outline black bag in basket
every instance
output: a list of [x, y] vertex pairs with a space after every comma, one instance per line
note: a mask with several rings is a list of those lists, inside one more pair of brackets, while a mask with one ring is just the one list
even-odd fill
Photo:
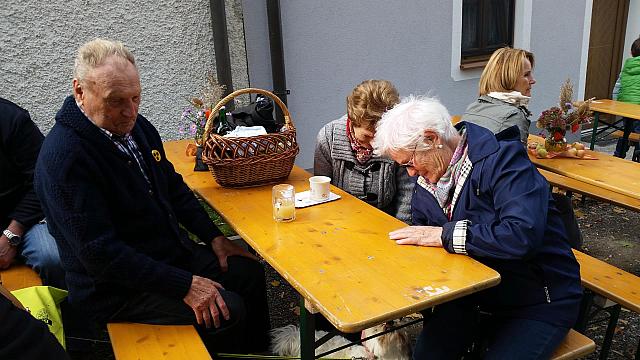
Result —
[[231, 119], [228, 119], [234, 129], [237, 126], [263, 126], [268, 133], [274, 133], [279, 131], [283, 124], [277, 124], [273, 116], [273, 112], [274, 108], [273, 101], [269, 98], [260, 94], [256, 97], [256, 101], [246, 106], [238, 108], [231, 113]]

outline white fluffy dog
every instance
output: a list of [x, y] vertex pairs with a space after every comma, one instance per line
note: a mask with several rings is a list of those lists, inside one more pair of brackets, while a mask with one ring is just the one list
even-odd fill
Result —
[[[334, 358], [347, 358], [397, 360], [409, 360], [411, 357], [411, 347], [409, 338], [406, 332], [401, 329], [366, 341], [361, 345], [354, 345], [336, 352], [327, 355], [327, 357]], [[300, 356], [299, 328], [294, 325], [288, 325], [283, 327], [271, 330], [272, 344], [271, 350], [275, 355], [293, 357]], [[318, 355], [330, 350], [350, 343], [350, 341], [340, 336], [334, 336], [315, 350], [315, 354]], [[390, 328], [393, 322], [390, 322], [363, 330], [363, 338], [379, 333]], [[315, 331], [315, 339], [318, 340], [328, 333], [324, 331]]]

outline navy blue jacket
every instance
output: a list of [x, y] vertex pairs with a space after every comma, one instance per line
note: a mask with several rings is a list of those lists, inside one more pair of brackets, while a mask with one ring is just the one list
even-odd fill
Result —
[[[183, 225], [206, 243], [221, 234], [166, 157], [160, 137], [151, 123], [139, 114], [131, 133], [141, 152], [149, 170], [150, 186], [143, 176], [136, 162], [117, 149], [112, 141], [79, 110], [73, 97], [68, 97], [56, 116], [56, 123], [45, 139], [36, 167], [35, 187], [48, 220], [48, 226], [58, 245], [69, 291], [69, 300], [88, 310], [98, 322], [105, 322], [133, 293], [154, 292], [181, 299], [185, 296], [191, 284], [192, 274], [184, 269], [189, 262], [194, 245], [179, 224]], [[156, 160], [152, 154], [158, 151], [161, 159]]]
[[20, 222], [27, 230], [34, 225], [44, 217], [40, 204], [33, 188], [33, 176], [37, 158], [44, 137], [32, 120], [28, 112], [10, 101], [0, 98], [0, 233], [13, 220]]
[[564, 227], [546, 181], [530, 161], [520, 141], [518, 129], [514, 126], [496, 135], [484, 128], [471, 123], [461, 122], [455, 128], [467, 127], [468, 155], [473, 167], [455, 205], [451, 221], [447, 218], [433, 196], [418, 184], [412, 201], [413, 221], [415, 225], [443, 226], [443, 246], [448, 252], [455, 253], [453, 245], [453, 233], [456, 222], [464, 220], [470, 221], [466, 234], [465, 246], [467, 255], [500, 272], [502, 282], [497, 286], [473, 295], [480, 304], [492, 311], [501, 311], [515, 316], [544, 321], [562, 326], [572, 326], [575, 321], [582, 289], [580, 283], [579, 267], [566, 238]]

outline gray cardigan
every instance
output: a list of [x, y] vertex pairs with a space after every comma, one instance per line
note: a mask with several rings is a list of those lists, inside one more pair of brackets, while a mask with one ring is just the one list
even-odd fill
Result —
[[358, 198], [407, 223], [411, 223], [411, 199], [415, 182], [415, 178], [410, 177], [405, 170], [390, 159], [374, 157], [364, 164], [360, 164], [356, 159], [346, 133], [346, 116], [326, 124], [318, 133], [314, 158], [314, 174], [332, 177], [331, 183]]
[[513, 105], [503, 101], [485, 95], [480, 97], [468, 106], [460, 121], [470, 122], [486, 128], [496, 134], [509, 127], [516, 125], [520, 132], [520, 138], [522, 143], [526, 144], [529, 133], [530, 121], [528, 118], [531, 114], [525, 107]]

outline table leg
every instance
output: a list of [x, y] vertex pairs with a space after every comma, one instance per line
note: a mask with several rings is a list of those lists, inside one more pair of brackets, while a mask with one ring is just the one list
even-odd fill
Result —
[[596, 134], [598, 126], [599, 116], [599, 112], [594, 112], [594, 120], [593, 124], [591, 140], [590, 145], [590, 150], [594, 150], [594, 147], [596, 139]]
[[594, 294], [589, 290], [585, 289], [583, 295], [580, 306], [579, 315], [576, 323], [573, 328], [577, 331], [583, 334], [585, 333], [588, 322], [591, 309], [593, 302]]
[[313, 314], [309, 312], [305, 306], [305, 300], [301, 296], [300, 307], [300, 352], [302, 360], [315, 359], [315, 318]]
[[621, 309], [621, 305], [617, 304], [608, 309], [610, 318], [609, 321], [601, 348], [599, 359], [602, 360], [606, 360], [608, 357], [616, 327]]

